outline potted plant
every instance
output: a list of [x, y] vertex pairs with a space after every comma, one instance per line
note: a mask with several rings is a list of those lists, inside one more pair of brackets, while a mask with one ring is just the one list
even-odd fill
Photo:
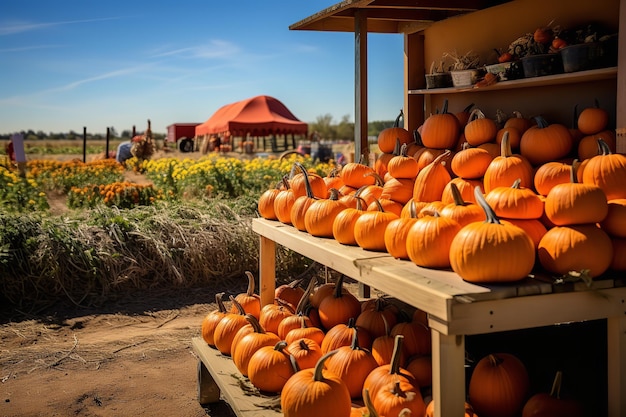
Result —
[[428, 89], [437, 88], [444, 88], [452, 86], [452, 78], [450, 72], [450, 65], [445, 62], [446, 61], [445, 57], [437, 63], [434, 60], [431, 65], [429, 74], [426, 74], [426, 85]]
[[443, 54], [445, 55], [443, 56], [452, 60], [451, 74], [453, 85], [456, 87], [467, 87], [476, 83], [481, 76], [481, 72], [478, 68], [480, 64], [480, 58], [475, 52], [469, 51], [462, 55], [458, 55], [456, 52]]

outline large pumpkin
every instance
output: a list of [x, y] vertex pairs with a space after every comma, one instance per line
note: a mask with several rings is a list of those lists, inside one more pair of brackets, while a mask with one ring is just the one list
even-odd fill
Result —
[[439, 212], [435, 212], [435, 216], [425, 216], [417, 220], [410, 229], [406, 239], [407, 253], [410, 260], [418, 266], [429, 268], [450, 268], [450, 255], [449, 257], [450, 246], [454, 238], [461, 228], [461, 225], [455, 220], [449, 217], [440, 216]]
[[493, 353], [479, 360], [471, 375], [468, 390], [469, 400], [477, 414], [483, 417], [517, 417], [525, 404], [529, 390], [530, 382], [526, 367], [520, 359], [509, 353]]
[[586, 224], [582, 225], [558, 226], [548, 230], [541, 240], [538, 247], [538, 258], [541, 265], [546, 271], [564, 276], [572, 271], [581, 271], [586, 270], [588, 275], [593, 278], [602, 274], [610, 267], [613, 256], [613, 247], [610, 237], [601, 229], [594, 224]]
[[583, 183], [596, 185], [604, 191], [608, 200], [626, 198], [626, 156], [622, 154], [612, 153], [604, 141], [598, 139], [599, 148], [602, 150], [600, 154], [590, 159], [584, 168], [583, 173]]
[[301, 370], [291, 377], [284, 386], [280, 396], [281, 406], [284, 417], [315, 417], [336, 415], [349, 417], [351, 409], [351, 397], [346, 384], [339, 377], [324, 369], [327, 359], [336, 352], [325, 354], [313, 368]]
[[421, 129], [421, 136], [423, 145], [428, 148], [443, 149], [452, 149], [456, 148], [460, 132], [460, 125], [458, 120], [454, 114], [448, 112], [448, 102], [446, 98], [443, 107], [440, 113], [430, 115], [424, 122]]
[[535, 262], [535, 246], [532, 240], [526, 232], [518, 227], [511, 224], [501, 223], [490, 206], [486, 202], [479, 188], [475, 188], [476, 199], [485, 212], [487, 221], [483, 222], [473, 222], [463, 227], [455, 236], [450, 246], [450, 263], [453, 270], [465, 280], [472, 282], [505, 282], [521, 280], [531, 272]]
[[573, 140], [568, 128], [564, 125], [556, 123], [550, 124], [542, 117], [538, 116], [536, 118], [537, 124], [525, 131], [520, 140], [520, 154], [527, 158], [530, 163], [536, 166], [551, 161], [557, 160], [568, 155], [572, 149], [573, 144]]
[[494, 141], [498, 130], [496, 123], [493, 119], [487, 118], [483, 112], [479, 109], [473, 109], [470, 115], [470, 118], [464, 129], [465, 138], [468, 143], [473, 146], [478, 146], [482, 144]]
[[561, 397], [560, 392], [562, 381], [562, 372], [558, 371], [556, 375], [550, 392], [539, 392], [530, 397], [523, 407], [522, 413], [522, 417], [584, 417], [584, 408], [581, 401], [577, 399]]

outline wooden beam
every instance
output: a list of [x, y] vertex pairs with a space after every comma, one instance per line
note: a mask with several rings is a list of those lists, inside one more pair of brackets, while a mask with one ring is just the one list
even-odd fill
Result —
[[354, 26], [355, 36], [355, 128], [354, 132], [355, 138], [355, 161], [357, 161], [363, 156], [363, 161], [369, 161], [369, 150], [367, 137], [368, 131], [367, 127], [368, 123], [367, 118], [368, 109], [367, 102], [367, 86], [368, 82], [367, 73], [367, 35], [368, 31], [367, 22], [367, 17], [363, 11], [358, 11], [355, 16]]

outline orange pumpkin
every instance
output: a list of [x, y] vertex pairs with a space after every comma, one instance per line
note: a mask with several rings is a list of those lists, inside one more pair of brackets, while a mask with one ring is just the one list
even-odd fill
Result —
[[589, 107], [582, 110], [578, 116], [577, 125], [578, 123], [578, 129], [585, 135], [593, 135], [606, 129], [609, 119], [609, 114], [607, 110], [600, 107], [597, 99], [596, 99], [593, 107]]
[[276, 197], [280, 191], [282, 184], [281, 180], [274, 188], [266, 190], [262, 194], [259, 198], [257, 205], [257, 209], [261, 217], [270, 220], [277, 220], [277, 219], [274, 207], [274, 201]]
[[409, 216], [402, 216], [389, 222], [385, 230], [384, 237], [386, 251], [395, 258], [400, 259], [409, 259], [406, 248], [406, 240], [411, 227], [417, 220], [416, 202], [413, 199], [408, 202], [409, 208]]
[[375, 183], [375, 178], [367, 174], [375, 173], [374, 169], [365, 164], [363, 160], [363, 156], [361, 156], [360, 162], [350, 162], [342, 167], [341, 176], [345, 185], [357, 189], [365, 185], [370, 185]]
[[313, 202], [306, 211], [304, 218], [305, 227], [307, 232], [313, 236], [320, 237], [333, 237], [333, 223], [335, 218], [342, 210], [346, 209], [346, 205], [338, 199], [338, 191], [335, 189], [331, 189], [331, 196], [327, 199], [320, 199]]
[[468, 393], [469, 393], [469, 400], [477, 414], [483, 417], [514, 417], [519, 415], [527, 398], [530, 384], [528, 372], [525, 366], [520, 359], [510, 353], [495, 353], [482, 358], [476, 365], [470, 378]]
[[450, 181], [450, 188], [454, 202], [446, 205], [441, 210], [441, 216], [450, 218], [456, 221], [462, 227], [475, 221], [480, 221], [484, 220], [485, 216], [484, 212], [480, 206], [474, 203], [464, 201], [462, 196], [455, 182]]
[[248, 377], [251, 383], [260, 390], [265, 392], [276, 393], [281, 392], [296, 371], [293, 367], [288, 354], [286, 351], [287, 343], [283, 341], [279, 341], [273, 346], [264, 346], [260, 348], [253, 354], [248, 363]]
[[347, 291], [343, 291], [343, 274], [337, 281], [334, 292], [330, 295], [326, 296], [319, 304], [318, 311], [322, 324], [327, 330], [338, 324], [347, 323], [350, 318], [355, 318], [360, 314], [361, 310], [359, 300], [351, 293]]
[[201, 326], [201, 334], [205, 342], [209, 345], [214, 346], [214, 336], [215, 328], [221, 319], [226, 315], [227, 311], [222, 300], [224, 293], [223, 292], [215, 294], [215, 300], [217, 305], [217, 309], [210, 312], [204, 317]]
[[494, 141], [498, 130], [496, 123], [493, 119], [487, 118], [483, 112], [479, 109], [474, 109], [471, 113], [470, 118], [464, 129], [465, 139], [470, 145], [475, 146]]
[[569, 154], [573, 146], [573, 140], [568, 128], [564, 125], [556, 123], [549, 124], [543, 117], [537, 116], [536, 118], [537, 124], [525, 131], [520, 140], [520, 154], [524, 156], [533, 165], [537, 166], [541, 164], [563, 158]]
[[584, 417], [584, 408], [581, 402], [574, 398], [561, 398], [560, 392], [562, 381], [562, 371], [557, 371], [550, 393], [544, 392], [537, 393], [530, 397], [523, 407], [522, 413], [522, 417]]
[[613, 247], [610, 237], [600, 228], [593, 224], [582, 224], [580, 225], [557, 226], [548, 230], [541, 240], [538, 247], [538, 258], [541, 265], [546, 271], [564, 276], [572, 271], [586, 271], [589, 277], [594, 278], [601, 275], [610, 267], [613, 257]]
[[[270, 332], [266, 332], [255, 317], [246, 313], [246, 318], [252, 327], [252, 331], [248, 332], [239, 338], [235, 337], [232, 344], [231, 351], [233, 362], [242, 375], [248, 376], [248, 364], [253, 354], [259, 349], [264, 346], [273, 346], [281, 340], [276, 334]], [[243, 326], [238, 332], [238, 334], [243, 331]]]
[[623, 199], [608, 200], [608, 212], [605, 218], [601, 221], [600, 225], [611, 237], [626, 238], [626, 199], [622, 198]]
[[399, 155], [392, 157], [387, 164], [387, 171], [393, 178], [400, 179], [404, 178], [409, 179], [414, 179], [417, 175], [419, 169], [418, 168], [417, 160], [407, 154], [408, 148], [406, 144], [402, 144]]
[[455, 220], [448, 217], [441, 216], [436, 211], [434, 216], [426, 216], [418, 219], [411, 228], [407, 236], [407, 253], [411, 261], [419, 266], [429, 268], [446, 268], [450, 267], [450, 255], [449, 257], [450, 246], [454, 238], [461, 228], [461, 225]]
[[371, 347], [372, 342], [372, 338], [368, 331], [361, 327], [358, 327], [354, 324], [356, 319], [353, 317], [349, 319], [347, 324], [341, 323], [334, 326], [327, 331], [321, 345], [323, 353], [327, 353], [340, 347], [350, 345], [352, 342], [353, 334], [353, 330], [356, 329], [358, 336], [360, 346], [367, 348]]
[[545, 199], [545, 214], [548, 220], [554, 225], [559, 226], [578, 224], [584, 224], [600, 222], [605, 218], [608, 212], [607, 197], [600, 187], [592, 184], [582, 184], [577, 182], [576, 169], [576, 164], [571, 166], [570, 178], [570, 182], [556, 185], [551, 189]]
[[606, 142], [602, 140], [598, 140], [599, 147], [602, 150], [600, 154], [590, 159], [584, 168], [583, 173], [583, 183], [595, 185], [601, 188], [604, 192], [608, 200], [626, 198], [626, 156], [618, 153], [612, 153]]
[[529, 119], [524, 117], [519, 111], [513, 111], [513, 116], [509, 117], [505, 122], [503, 126], [504, 129], [510, 128], [514, 128], [518, 130], [521, 135], [529, 128], [533, 125], [533, 121]]
[[369, 350], [362, 348], [359, 344], [357, 331], [353, 329], [353, 338], [350, 346], [343, 346], [338, 348], [335, 355], [328, 359], [326, 366], [329, 372], [333, 373], [342, 379], [347, 385], [351, 398], [361, 398], [364, 382], [370, 372], [378, 366], [372, 354]]
[[468, 179], [477, 179], [483, 177], [487, 168], [493, 159], [492, 155], [484, 149], [475, 147], [464, 146], [464, 148], [456, 153], [452, 158], [451, 163], [451, 167], [452, 171], [456, 176]]
[[483, 178], [484, 190], [486, 193], [499, 186], [510, 186], [516, 179], [520, 178], [520, 186], [528, 188], [532, 187], [533, 183], [533, 169], [531, 164], [524, 156], [517, 154], [513, 154], [509, 142], [509, 135], [505, 134], [502, 140], [500, 156], [494, 158], [487, 169]]
[[368, 210], [361, 214], [355, 222], [354, 229], [354, 234], [357, 245], [364, 249], [374, 251], [386, 251], [384, 236], [385, 230], [390, 222], [395, 219], [399, 218], [399, 213], [403, 207], [401, 205], [396, 213], [384, 210], [379, 200], [375, 200], [374, 204], [377, 206], [378, 210]]
[[544, 204], [541, 198], [531, 189], [520, 187], [520, 182], [518, 178], [510, 187], [497, 187], [488, 192], [485, 196], [486, 201], [498, 217], [510, 219], [539, 219], [542, 215], [544, 211]]
[[448, 102], [445, 98], [441, 112], [429, 116], [423, 123], [421, 131], [421, 136], [423, 145], [428, 148], [441, 149], [452, 149], [456, 147], [460, 131], [459, 121], [454, 114], [448, 112]]
[[605, 130], [598, 133], [581, 137], [577, 146], [577, 155], [579, 160], [584, 161], [602, 153], [602, 149], [598, 145], [598, 140], [603, 140], [606, 144], [611, 152], [615, 153], [616, 149], [616, 136], [614, 131], [609, 130]]
[[547, 196], [549, 192], [555, 185], [570, 182], [571, 170], [571, 165], [564, 163], [555, 161], [551, 161], [541, 165], [535, 172], [533, 181], [535, 189], [540, 195]]
[[451, 177], [446, 167], [441, 163], [450, 153], [449, 149], [436, 158], [427, 166], [420, 170], [414, 183], [413, 198], [418, 201], [423, 201], [430, 202], [440, 200], [444, 189], [447, 184], [451, 179]]
[[[465, 402], [464, 405], [464, 417], [478, 417], [478, 414], [476, 414], [472, 406], [467, 402]], [[435, 415], [435, 405], [434, 401], [430, 401], [427, 406], [426, 408], [425, 417], [434, 417]]]
[[465, 280], [472, 282], [504, 282], [517, 281], [526, 277], [531, 271], [535, 262], [535, 246], [532, 240], [525, 231], [514, 225], [501, 223], [491, 207], [487, 203], [479, 188], [475, 188], [476, 199], [485, 212], [487, 221], [470, 223], [462, 228], [455, 236], [450, 246], [450, 263], [453, 270]]
[[452, 183], [456, 186], [463, 201], [472, 203], [476, 203], [474, 193], [474, 188], [479, 187], [484, 194], [483, 180], [479, 179], [466, 179], [459, 177], [457, 177], [450, 180], [444, 188], [441, 199], [442, 202], [446, 204], [451, 204], [456, 202], [452, 189]]
[[318, 361], [323, 356], [321, 348], [317, 342], [311, 339], [305, 338], [299, 338], [289, 342], [285, 342], [289, 343], [286, 349], [289, 354], [292, 355], [297, 364], [299, 369], [305, 369], [314, 368]]
[[[239, 305], [243, 308], [245, 312], [251, 314], [258, 319], [259, 317], [261, 307], [260, 300], [260, 296], [254, 292], [255, 290], [255, 278], [253, 274], [249, 271], [244, 271], [248, 281], [247, 289], [246, 292], [238, 294], [235, 299]], [[238, 312], [238, 308], [236, 305], [232, 305], [230, 310], [233, 314]]]
[[381, 152], [386, 153], [393, 153], [397, 140], [402, 144], [408, 144], [413, 141], [411, 134], [408, 130], [400, 126], [400, 123], [404, 116], [401, 109], [400, 112], [395, 121], [393, 126], [382, 130], [380, 132], [377, 139], [378, 146]]
[[285, 383], [280, 396], [282, 413], [286, 417], [296, 417], [305, 414], [311, 416], [327, 416], [334, 415], [349, 416], [351, 409], [351, 398], [346, 383], [337, 376], [328, 371], [324, 372], [325, 364], [329, 357], [336, 353], [334, 352], [322, 356], [314, 368], [300, 370]]

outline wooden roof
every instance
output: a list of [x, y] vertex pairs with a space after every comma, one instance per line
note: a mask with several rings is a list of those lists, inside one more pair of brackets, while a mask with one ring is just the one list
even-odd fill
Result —
[[344, 32], [355, 32], [355, 13], [362, 12], [367, 18], [367, 31], [374, 33], [403, 33], [417, 31], [425, 28], [434, 22], [508, 2], [509, 0], [345, 0], [291, 25], [288, 29], [295, 30], [329, 31]]

